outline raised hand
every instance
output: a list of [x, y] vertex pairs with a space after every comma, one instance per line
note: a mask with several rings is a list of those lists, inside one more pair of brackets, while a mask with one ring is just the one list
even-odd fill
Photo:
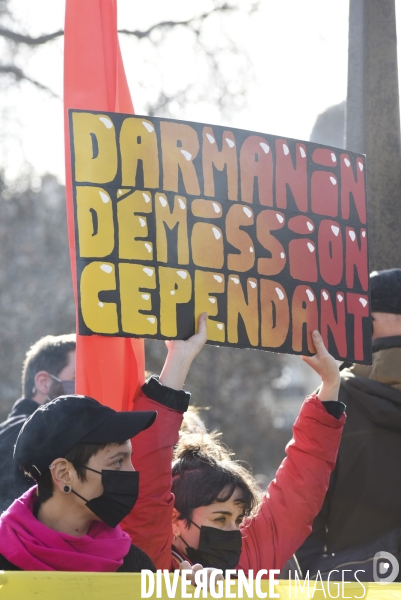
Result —
[[197, 356], [203, 347], [207, 339], [207, 332], [206, 328], [207, 318], [207, 313], [202, 313], [199, 318], [198, 323], [198, 332], [196, 333], [187, 340], [168, 340], [165, 342], [169, 352], [181, 352], [191, 357], [191, 361]]
[[192, 336], [187, 340], [170, 340], [165, 342], [168, 349], [168, 354], [162, 371], [160, 377], [160, 382], [168, 387], [175, 389], [181, 389], [183, 386], [190, 367], [194, 359], [199, 353], [206, 342], [207, 338], [206, 324], [207, 320], [207, 313], [202, 313], [199, 318], [198, 325], [198, 332]]
[[320, 334], [316, 329], [312, 333], [312, 339], [316, 350], [316, 354], [312, 356], [302, 356], [302, 360], [312, 368], [321, 377], [322, 383], [319, 391], [318, 396], [321, 401], [334, 400], [338, 400], [338, 393], [340, 385], [340, 374], [339, 369], [335, 360], [329, 353], [325, 347], [323, 340]]

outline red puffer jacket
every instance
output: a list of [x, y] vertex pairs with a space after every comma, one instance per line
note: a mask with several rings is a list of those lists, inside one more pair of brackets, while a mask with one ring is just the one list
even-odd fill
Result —
[[130, 536], [134, 543], [150, 557], [157, 569], [170, 569], [171, 549], [173, 539], [172, 528], [172, 519], [174, 504], [174, 496], [171, 491], [172, 483], [172, 469], [173, 448], [178, 440], [178, 434], [183, 418], [183, 413], [188, 409], [190, 394], [182, 390], [178, 391], [168, 388], [159, 383], [157, 377], [151, 377], [142, 388], [143, 394], [135, 400], [135, 410], [155, 410], [159, 413], [152, 427], [140, 433], [131, 440], [133, 453], [132, 463], [140, 473], [139, 488], [139, 497], [131, 513], [122, 521], [121, 526]]
[[[345, 420], [344, 414], [337, 418], [330, 413], [342, 413], [342, 403], [322, 403], [314, 394], [305, 399], [293, 428], [293, 438], [286, 447], [287, 456], [278, 469], [275, 480], [271, 483], [256, 515], [245, 520], [241, 526], [243, 540], [242, 551], [238, 567], [242, 570], [281, 569], [310, 533], [313, 520], [320, 509], [328, 487], [330, 475], [335, 465], [338, 449]], [[178, 439], [178, 431], [182, 418], [183, 405], [170, 408], [167, 403], [155, 405], [156, 401], [142, 396], [136, 402], [136, 410], [158, 410], [158, 417], [154, 425], [133, 439], [134, 454], [133, 459], [134, 466], [140, 471], [140, 497], [132, 512], [121, 525], [130, 534], [133, 542], [149, 555], [157, 569], [176, 569], [179, 563], [177, 553], [171, 555], [172, 541], [172, 514], [174, 498], [171, 492], [171, 464], [173, 445]], [[143, 387], [144, 392], [155, 397], [154, 390], [146, 387], [149, 383]], [[163, 397], [162, 386], [154, 381], [159, 386], [158, 401]], [[171, 390], [164, 388], [164, 393], [172, 398]]]
[[330, 414], [315, 394], [307, 397], [302, 406], [293, 428], [293, 437], [286, 447], [287, 456], [280, 465], [275, 478], [270, 484], [257, 515], [244, 521], [241, 527], [243, 538], [243, 546], [238, 568], [246, 572], [250, 569], [282, 569], [286, 562], [296, 551], [310, 533], [314, 518], [320, 510], [328, 488], [330, 475], [335, 465], [345, 419], [344, 414], [338, 419]]

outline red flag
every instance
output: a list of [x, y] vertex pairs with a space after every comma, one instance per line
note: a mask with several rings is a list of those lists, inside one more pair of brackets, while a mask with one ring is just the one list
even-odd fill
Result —
[[[134, 111], [124, 70], [117, 33], [117, 0], [66, 0], [64, 63], [64, 102], [67, 214], [71, 263], [75, 298], [77, 303], [75, 248], [75, 237], [68, 113], [69, 108], [110, 112], [134, 113]], [[77, 336], [77, 393], [88, 395], [117, 410], [130, 410], [134, 399], [144, 381], [144, 349], [143, 340], [113, 337], [91, 336]]]

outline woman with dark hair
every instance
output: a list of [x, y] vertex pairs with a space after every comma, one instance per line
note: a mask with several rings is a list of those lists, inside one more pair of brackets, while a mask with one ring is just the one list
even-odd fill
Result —
[[[157, 538], [141, 538], [141, 546], [150, 556], [158, 568], [176, 569], [183, 560], [209, 567], [244, 570], [281, 569], [310, 533], [312, 523], [322, 504], [335, 463], [345, 418], [343, 404], [337, 401], [340, 378], [336, 361], [326, 350], [319, 332], [314, 331], [312, 337], [317, 354], [302, 359], [320, 375], [322, 382], [318, 394], [309, 395], [303, 404], [293, 428], [293, 438], [286, 447], [287, 455], [277, 472], [276, 476], [261, 501], [253, 477], [238, 463], [232, 460], [230, 454], [213, 436], [202, 434], [184, 434], [176, 449], [172, 473], [170, 468], [174, 445], [178, 440], [178, 428], [172, 429], [164, 419], [168, 412], [160, 411], [157, 425], [159, 429], [157, 457], [147, 454], [148, 467], [142, 480], [144, 494], [152, 504], [152, 527], [157, 530]], [[159, 399], [166, 395], [171, 400], [175, 394], [186, 394], [181, 390], [192, 360], [201, 349], [206, 340], [206, 314], [200, 318], [198, 334], [186, 341], [168, 342], [170, 359], [174, 354], [176, 369], [163, 370], [158, 385]], [[137, 532], [134, 517], [135, 509], [122, 524], [135, 542]], [[145, 448], [156, 433], [155, 429], [140, 435]], [[182, 411], [176, 425], [182, 422]], [[168, 529], [168, 517], [173, 528]]]
[[254, 514], [260, 502], [260, 490], [250, 473], [238, 462], [232, 459], [231, 453], [221, 442], [217, 433], [208, 434], [203, 432], [185, 432], [181, 436], [174, 453], [172, 490], [175, 497], [175, 506], [173, 514], [173, 525], [174, 543], [172, 551], [174, 567], [185, 560], [211, 567], [226, 569], [235, 568], [238, 563], [238, 553], [241, 547], [241, 538], [238, 531], [245, 516]]
[[14, 452], [14, 458], [22, 468], [37, 484], [16, 500], [0, 517], [0, 569], [4, 570], [125, 572], [138, 572], [145, 568], [154, 570], [153, 563], [144, 552], [132, 544], [131, 539], [119, 527], [120, 521], [130, 512], [138, 496], [139, 473], [134, 469], [131, 460], [131, 438], [152, 425], [157, 415], [156, 411], [134, 412], [117, 412], [86, 396], [70, 395], [57, 398], [38, 408], [27, 420], [19, 433]]
[[[142, 490], [140, 478], [132, 463], [132, 445], [135, 446], [133, 459], [135, 467], [147, 476], [143, 454], [157, 449], [161, 436], [169, 443], [168, 435], [162, 436], [159, 429], [149, 438], [149, 447], [137, 441], [148, 428], [155, 427], [158, 409], [163, 414], [162, 425], [170, 424], [172, 429], [179, 428], [185, 403], [186, 393], [173, 391], [160, 394], [159, 384], [156, 378], [143, 387], [149, 396], [141, 395], [136, 400], [134, 411], [117, 412], [89, 397], [74, 395], [62, 396], [38, 408], [23, 425], [15, 446], [14, 457], [23, 472], [31, 477], [33, 487], [15, 501], [0, 517], [0, 570], [41, 570], [112, 572], [139, 572], [143, 569], [155, 570], [154, 564], [138, 543], [133, 544], [131, 539], [118, 525], [137, 503], [139, 511], [135, 513], [138, 537], [153, 539], [153, 549], [159, 544], [158, 531], [152, 528], [152, 519], [148, 519], [146, 509], [153, 507]], [[164, 371], [164, 379], [183, 369], [182, 357], [170, 353]], [[171, 479], [171, 454], [168, 469]], [[167, 525], [171, 530], [171, 513]], [[160, 480], [163, 484], [163, 474], [159, 472]], [[170, 401], [175, 409], [167, 408]]]

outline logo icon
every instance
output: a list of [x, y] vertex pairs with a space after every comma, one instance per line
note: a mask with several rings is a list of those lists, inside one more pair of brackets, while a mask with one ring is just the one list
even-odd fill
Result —
[[373, 577], [375, 582], [384, 585], [394, 582], [398, 575], [399, 571], [399, 564], [397, 559], [390, 553], [384, 551], [380, 551], [375, 554], [373, 560]]

